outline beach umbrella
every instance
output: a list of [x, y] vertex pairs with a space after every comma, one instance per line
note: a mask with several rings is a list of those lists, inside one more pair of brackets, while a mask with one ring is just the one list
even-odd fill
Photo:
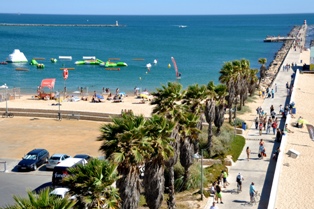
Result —
[[149, 97], [149, 95], [145, 94], [141, 93], [143, 94], [140, 94], [140, 97], [143, 98], [148, 99]]

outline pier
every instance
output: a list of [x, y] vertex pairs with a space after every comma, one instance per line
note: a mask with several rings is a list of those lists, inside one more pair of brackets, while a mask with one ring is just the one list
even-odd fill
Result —
[[264, 42], [283, 42], [289, 40], [295, 40], [295, 38], [293, 37], [286, 37], [276, 36], [278, 37], [272, 36], [268, 36], [270, 37], [266, 37], [264, 40]]
[[127, 25], [122, 25], [115, 23], [117, 24], [34, 24], [16, 23], [0, 23], [0, 26], [15, 26], [32, 27], [124, 27]]

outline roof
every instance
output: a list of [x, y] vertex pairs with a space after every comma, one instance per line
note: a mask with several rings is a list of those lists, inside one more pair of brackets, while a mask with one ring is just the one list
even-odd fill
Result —
[[79, 158], [70, 158], [72, 157], [68, 158], [63, 161], [55, 166], [55, 168], [62, 167], [70, 167], [81, 161], [84, 161], [83, 165], [84, 164], [87, 162], [85, 159]]
[[[37, 154], [44, 150], [46, 151], [45, 149], [39, 148], [37, 149], [33, 149], [33, 150], [28, 153], [30, 154]], [[49, 151], [47, 151], [47, 152], [48, 152]]]

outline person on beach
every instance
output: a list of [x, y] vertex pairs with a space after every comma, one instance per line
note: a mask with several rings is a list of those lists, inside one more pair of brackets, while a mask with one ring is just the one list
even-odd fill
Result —
[[251, 151], [250, 150], [249, 145], [246, 149], [247, 159], [249, 161]]
[[285, 124], [284, 131], [284, 133], [294, 133], [292, 130], [288, 129], [288, 124]]

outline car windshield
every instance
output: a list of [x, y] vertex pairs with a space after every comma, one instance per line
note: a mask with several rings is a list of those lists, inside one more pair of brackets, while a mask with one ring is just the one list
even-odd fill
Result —
[[59, 157], [53, 156], [49, 159], [52, 160], [59, 160], [61, 158]]
[[25, 155], [23, 159], [32, 160], [36, 160], [37, 158], [37, 156], [36, 155], [28, 154], [26, 155]]

